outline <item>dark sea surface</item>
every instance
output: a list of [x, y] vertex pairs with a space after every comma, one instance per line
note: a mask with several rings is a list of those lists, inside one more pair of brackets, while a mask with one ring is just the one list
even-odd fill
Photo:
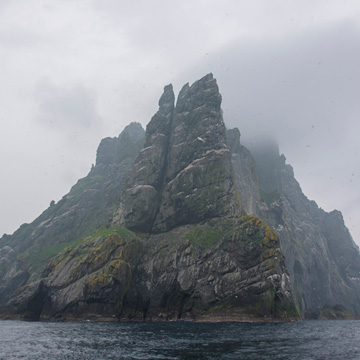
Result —
[[197, 323], [181, 322], [159, 323], [111, 323], [97, 322], [65, 323], [0, 321], [0, 359], [159, 359], [342, 359], [360, 359], [360, 321], [307, 321], [288, 323]]

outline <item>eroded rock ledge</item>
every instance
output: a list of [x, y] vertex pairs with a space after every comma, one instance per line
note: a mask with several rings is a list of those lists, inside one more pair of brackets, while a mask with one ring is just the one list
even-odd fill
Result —
[[292, 297], [289, 279], [277, 234], [258, 217], [244, 216], [237, 219], [217, 218], [205, 223], [178, 227], [166, 233], [154, 234], [147, 238], [141, 237], [123, 228], [117, 227], [99, 230], [87, 237], [75, 248], [66, 250], [50, 261], [44, 270], [40, 280], [23, 288], [19, 295], [8, 303], [6, 312], [27, 320], [48, 320], [57, 321], [91, 319], [95, 320], [152, 321], [184, 320], [199, 321], [250, 321], [291, 320], [298, 319], [298, 313]]

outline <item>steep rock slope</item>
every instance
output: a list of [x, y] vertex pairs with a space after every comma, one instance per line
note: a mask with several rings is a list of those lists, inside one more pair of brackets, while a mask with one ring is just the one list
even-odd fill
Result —
[[276, 230], [280, 237], [282, 248], [286, 257], [286, 263], [289, 270], [294, 293], [302, 314], [307, 317], [318, 317], [324, 308], [340, 306], [344, 307], [353, 315], [360, 316], [360, 257], [358, 249], [344, 223], [341, 213], [335, 210], [328, 213], [319, 208], [315, 202], [308, 199], [303, 193], [299, 184], [295, 179], [292, 167], [285, 163], [285, 157], [280, 155], [276, 145], [269, 143], [252, 149], [257, 165], [259, 177], [259, 182], [262, 188], [262, 197], [264, 201], [260, 210], [257, 215], [265, 219]]
[[0, 250], [0, 305], [5, 304], [14, 294], [20, 287], [26, 283], [29, 278], [30, 274], [23, 266], [22, 262], [17, 259], [17, 255], [15, 251], [9, 246], [3, 246]]
[[245, 216], [237, 219], [229, 218], [219, 218], [197, 225], [183, 225], [165, 233], [151, 235], [144, 245], [144, 250], [138, 266], [133, 272], [134, 282], [125, 296], [120, 319], [138, 319], [142, 317], [157, 320], [177, 319], [215, 321], [281, 320], [298, 319], [298, 313], [291, 295], [291, 288], [283, 254], [280, 249], [278, 235], [260, 219], [250, 216]]
[[231, 159], [237, 192], [238, 197], [241, 209], [247, 214], [259, 214], [259, 209], [261, 205], [261, 199], [255, 161], [249, 150], [240, 144], [240, 131], [236, 128], [232, 129], [226, 131], [227, 142], [231, 155]]
[[304, 195], [290, 165], [286, 164], [276, 145], [264, 143], [251, 147], [250, 151], [240, 144], [240, 133], [238, 129], [225, 130], [220, 106], [221, 99], [215, 79], [209, 74], [192, 85], [183, 87], [176, 102], [171, 84], [166, 86], [159, 102], [159, 109], [147, 126], [146, 135], [139, 124], [130, 124], [117, 139], [105, 138], [99, 146], [96, 164], [86, 178], [80, 180], [62, 200], [52, 205], [32, 223], [23, 225], [12, 236], [4, 235], [0, 240], [0, 305], [8, 304], [0, 311], [7, 316], [33, 320], [94, 319], [130, 319], [261, 320], [297, 318], [292, 293], [302, 316], [316, 318], [360, 317], [360, 255], [338, 211], [326, 213]]
[[25, 284], [31, 275], [37, 273], [46, 263], [52, 257], [68, 246], [75, 246], [86, 235], [109, 221], [116, 206], [124, 185], [127, 173], [133, 161], [143, 144], [144, 131], [139, 123], [132, 123], [123, 130], [118, 138], [105, 138], [98, 147], [96, 165], [92, 168], [88, 176], [80, 180], [72, 187], [71, 191], [57, 203], [52, 203], [49, 208], [30, 224], [23, 224], [12, 236], [4, 235], [0, 240], [0, 249], [5, 246], [9, 247], [0, 251], [0, 264], [10, 264], [6, 266], [3, 265], [4, 271], [0, 271], [0, 305], [5, 303], [21, 285]]

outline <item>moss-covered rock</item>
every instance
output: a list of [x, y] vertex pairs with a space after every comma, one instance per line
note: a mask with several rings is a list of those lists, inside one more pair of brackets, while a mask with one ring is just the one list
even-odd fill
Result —
[[[68, 248], [50, 261], [44, 269], [41, 276], [41, 287], [35, 287], [25, 288], [15, 300], [9, 304], [12, 311], [25, 318], [54, 320], [65, 319], [81, 319], [85, 317], [97, 317], [115, 319], [120, 313], [124, 296], [132, 282], [132, 267], [135, 266], [142, 247], [140, 240], [124, 228], [115, 227], [110, 229], [102, 228], [83, 239], [79, 245], [72, 249]], [[33, 298], [38, 299], [40, 305], [31, 313], [33, 307], [29, 306]]]
[[291, 293], [289, 279], [282, 254], [278, 246], [278, 238], [262, 220], [254, 217], [215, 218], [203, 223], [181, 226], [164, 233], [154, 234], [147, 238], [141, 238], [123, 228], [100, 229], [87, 237], [74, 249], [67, 249], [51, 260], [43, 271], [41, 281], [28, 285], [9, 305], [13, 312], [26, 319], [59, 320], [85, 319], [162, 320], [180, 319], [191, 320], [259, 320], [263, 321], [296, 319], [298, 315]]
[[65, 196], [59, 202], [54, 203], [30, 224], [23, 224], [14, 234], [3, 236], [0, 240], [0, 249], [6, 246], [10, 246], [18, 259], [17, 263], [19, 275], [15, 282], [9, 282], [0, 275], [0, 282], [3, 286], [0, 290], [0, 305], [4, 304], [21, 286], [25, 284], [29, 277], [33, 280], [37, 279], [49, 259], [60, 253], [66, 248], [75, 248], [85, 236], [107, 223], [118, 205], [117, 200], [123, 188], [127, 174], [136, 156], [142, 147], [145, 132], [139, 123], [132, 123], [126, 127], [118, 137], [105, 139], [100, 143], [97, 153], [96, 164], [85, 178], [79, 180]]
[[321, 309], [319, 313], [315, 314], [315, 318], [321, 320], [343, 320], [354, 319], [354, 315], [351, 314], [344, 306], [340, 305], [330, 306], [331, 305], [326, 305]]
[[[230, 320], [239, 321], [252, 319], [264, 321], [278, 319], [298, 319], [298, 312], [292, 297], [290, 283], [282, 252], [278, 247], [278, 238], [272, 233], [273, 239], [265, 242], [251, 241], [252, 233], [238, 232], [240, 228], [249, 222], [249, 218], [217, 218], [201, 224], [181, 226], [165, 233], [151, 235], [144, 244], [143, 252], [138, 266], [133, 273], [133, 283], [130, 290], [125, 296], [121, 319], [133, 319], [172, 320], [177, 319], [200, 320]], [[262, 234], [262, 238], [266, 238], [267, 225], [259, 219], [253, 218], [251, 224], [253, 232]], [[139, 312], [139, 298], [143, 310]]]

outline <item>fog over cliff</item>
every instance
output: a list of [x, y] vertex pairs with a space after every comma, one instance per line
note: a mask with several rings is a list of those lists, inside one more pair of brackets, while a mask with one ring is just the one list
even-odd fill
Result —
[[0, 0], [0, 65], [2, 76], [0, 87], [0, 149], [2, 168], [0, 188], [0, 233], [11, 233], [24, 222], [30, 222], [54, 200], [58, 201], [79, 178], [86, 175], [95, 159], [95, 152], [102, 137], [117, 136], [130, 121], [137, 121], [145, 126], [155, 111], [158, 98], [165, 84], [173, 83], [176, 94], [184, 82], [192, 82], [211, 71], [217, 80], [223, 99], [224, 118], [228, 127], [239, 127], [243, 144], [255, 144], [269, 136], [277, 139], [280, 149], [294, 168], [296, 176], [307, 196], [329, 211], [335, 208], [341, 210], [355, 241], [360, 245], [360, 203], [359, 134], [360, 52], [360, 5], [358, 1], [239, 1], [137, 1], [96, 0], [91, 1]]

